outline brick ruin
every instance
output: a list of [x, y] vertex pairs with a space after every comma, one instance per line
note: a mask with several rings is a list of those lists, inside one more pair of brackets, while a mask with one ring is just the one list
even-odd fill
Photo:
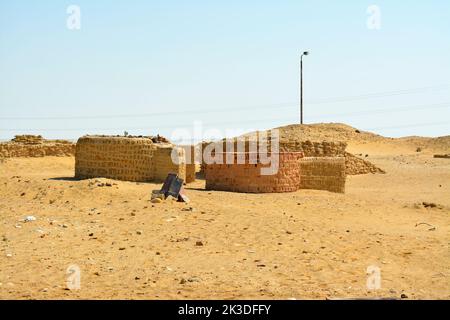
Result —
[[[279, 165], [276, 174], [266, 175], [261, 175], [261, 169], [269, 167], [271, 165], [264, 164], [257, 158], [257, 154], [254, 154], [256, 164], [250, 161], [252, 153], [248, 152], [241, 153], [236, 152], [230, 153], [224, 153], [216, 154], [222, 163], [207, 164], [205, 168], [206, 186], [206, 190], [215, 190], [254, 193], [291, 192], [299, 190], [300, 180], [300, 169], [299, 162], [303, 155], [301, 152], [284, 152], [278, 153]], [[226, 156], [232, 156], [228, 158], [233, 160], [233, 164], [226, 164]], [[237, 160], [240, 153], [244, 161], [241, 165]]]
[[[161, 182], [167, 177], [168, 173], [175, 173], [186, 182], [186, 173], [185, 152], [183, 148], [177, 147], [170, 143], [155, 139], [151, 137], [98, 136], [85, 136], [78, 139], [76, 146], [75, 159], [75, 177], [80, 179], [101, 177], [127, 181], [144, 182]], [[172, 152], [175, 151], [178, 163], [172, 162]]]
[[26, 157], [63, 156], [73, 156], [75, 153], [75, 144], [69, 141], [63, 140], [47, 140], [39, 135], [16, 135], [10, 142], [0, 143], [0, 158]]
[[[325, 190], [340, 193], [345, 193], [345, 183], [347, 175], [354, 175], [372, 173], [384, 173], [384, 171], [367, 161], [347, 152], [346, 151], [347, 144], [343, 142], [323, 141], [322, 142], [286, 140], [280, 142], [279, 147], [280, 155], [292, 153], [296, 153], [303, 154], [297, 165], [299, 174], [296, 170], [290, 171], [294, 176], [299, 176], [299, 180], [296, 187], [287, 188], [286, 191], [296, 189], [308, 189]], [[223, 190], [249, 192], [280, 192], [269, 188], [260, 187], [258, 191], [254, 191], [256, 187], [248, 188], [236, 186], [246, 179], [241, 178], [243, 169], [247, 165], [207, 165], [202, 162], [202, 169], [205, 174], [207, 188], [217, 190]], [[258, 174], [259, 170], [252, 170], [248, 167], [246, 173], [247, 181], [249, 176], [253, 177], [249, 181], [264, 181], [264, 179]], [[204, 149], [209, 143], [204, 143], [198, 146]], [[245, 150], [248, 151], [248, 140], [245, 143]], [[280, 156], [280, 169], [284, 159]], [[222, 148], [226, 150], [226, 143], [224, 142]], [[267, 141], [269, 151], [271, 141]], [[234, 140], [236, 151], [236, 145], [237, 139]], [[293, 187], [297, 182], [292, 182]], [[259, 165], [255, 168], [260, 168]], [[274, 183], [276, 184], [276, 177]]]
[[345, 157], [308, 157], [300, 160], [300, 165], [299, 165], [301, 174], [300, 185], [299, 189], [306, 189], [325, 190], [338, 193], [345, 193], [346, 171]]

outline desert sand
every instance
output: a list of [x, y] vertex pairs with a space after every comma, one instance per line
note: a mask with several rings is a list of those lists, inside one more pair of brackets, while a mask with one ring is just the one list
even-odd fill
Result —
[[[450, 138], [425, 138], [415, 137], [391, 139], [337, 125], [332, 128], [318, 125], [306, 129], [311, 137], [346, 140], [350, 152], [362, 155], [387, 173], [347, 176], [346, 194], [307, 190], [278, 194], [245, 194], [204, 190], [204, 180], [199, 180], [186, 186], [186, 192], [192, 201], [188, 204], [171, 201], [150, 203], [151, 190], [160, 188], [161, 184], [124, 182], [104, 179], [74, 180], [74, 157], [12, 158], [0, 162], [0, 299], [7, 299], [328, 299], [374, 297], [420, 299], [450, 299], [450, 159], [433, 158], [433, 153], [449, 153]], [[81, 289], [68, 291], [66, 269], [75, 263], [81, 269]], [[367, 290], [367, 271], [368, 266], [378, 266], [381, 272], [381, 289]], [[36, 221], [22, 222], [29, 215], [36, 217]], [[287, 134], [297, 134], [294, 129], [286, 129]]]

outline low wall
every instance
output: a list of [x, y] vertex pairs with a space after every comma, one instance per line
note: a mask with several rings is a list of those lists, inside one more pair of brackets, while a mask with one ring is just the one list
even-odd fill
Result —
[[[279, 164], [277, 173], [272, 175], [261, 175], [261, 169], [269, 167], [271, 165], [263, 164], [259, 161], [255, 164], [250, 163], [249, 158], [254, 155], [247, 152], [242, 154], [245, 160], [244, 164], [238, 164], [237, 161], [239, 153], [235, 152], [230, 155], [234, 160], [234, 164], [207, 164], [204, 166], [205, 170], [206, 188], [208, 190], [230, 191], [252, 193], [267, 193], [288, 192], [297, 191], [300, 183], [300, 167], [299, 162], [304, 154], [297, 152], [283, 152], [278, 154], [279, 158]], [[223, 160], [224, 158], [231, 153], [221, 153], [214, 156], [221, 156]]]
[[292, 152], [292, 151], [299, 152], [303, 152], [305, 157], [336, 157], [345, 155], [345, 151], [347, 144], [343, 142], [324, 141], [320, 142], [314, 142], [307, 140], [303, 141], [297, 141], [281, 142], [279, 147], [281, 151]]
[[377, 167], [368, 161], [365, 160], [357, 157], [355, 155], [348, 153], [345, 154], [346, 168], [346, 174], [349, 175], [355, 175], [373, 173], [385, 173], [385, 171]]
[[345, 193], [346, 170], [345, 157], [306, 157], [300, 160], [300, 171], [301, 175], [300, 180], [300, 189], [306, 189], [325, 190], [340, 193]]
[[167, 143], [153, 143], [150, 138], [95, 136], [84, 136], [79, 139], [76, 145], [75, 162], [75, 177], [80, 179], [102, 177], [120, 180], [141, 182], [152, 181], [163, 181], [166, 177], [168, 173], [177, 173], [181, 179], [185, 180], [186, 171], [184, 160], [184, 151], [178, 147], [176, 151], [181, 160], [179, 164], [174, 164], [171, 157], [172, 151], [176, 147]]
[[0, 158], [27, 157], [33, 157], [56, 156], [73, 156], [75, 153], [75, 144], [68, 141], [67, 142], [63, 141], [59, 142], [48, 141], [42, 140], [44, 141], [31, 143], [29, 142], [24, 143], [22, 142], [12, 142], [0, 143]]

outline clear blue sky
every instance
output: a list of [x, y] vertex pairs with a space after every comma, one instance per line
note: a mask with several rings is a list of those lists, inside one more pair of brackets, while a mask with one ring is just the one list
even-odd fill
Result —
[[[450, 0], [420, 1], [234, 1], [84, 1], [0, 1], [0, 7], [0, 139], [8, 139], [19, 133], [41, 134], [49, 138], [76, 138], [87, 133], [122, 134], [125, 129], [131, 134], [162, 134], [170, 137], [173, 130], [180, 127], [192, 128], [194, 120], [202, 121], [207, 128], [215, 128], [222, 132], [227, 128], [244, 130], [268, 128], [298, 122], [299, 53], [304, 49], [312, 52], [304, 60], [305, 122], [342, 122], [389, 136], [422, 135], [433, 136], [450, 134]], [[81, 30], [70, 30], [66, 27], [67, 7], [73, 3], [81, 8]], [[371, 30], [366, 26], [368, 5], [377, 4], [381, 10], [381, 30]]]

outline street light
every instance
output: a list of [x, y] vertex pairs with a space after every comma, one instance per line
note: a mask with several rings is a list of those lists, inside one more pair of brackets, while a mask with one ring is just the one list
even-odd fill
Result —
[[301, 56], [300, 63], [300, 124], [303, 124], [303, 56], [305, 56], [309, 55], [309, 53], [308, 51], [304, 51]]

